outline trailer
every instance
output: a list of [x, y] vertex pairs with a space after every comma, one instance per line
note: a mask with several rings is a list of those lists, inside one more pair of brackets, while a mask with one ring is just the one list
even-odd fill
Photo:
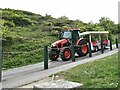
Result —
[[81, 37], [86, 39], [87, 42], [90, 42], [91, 46], [91, 50], [93, 51], [97, 51], [101, 49], [101, 41], [103, 43], [103, 47], [104, 49], [109, 47], [110, 43], [110, 41], [108, 37], [109, 32], [107, 31], [89, 31], [81, 33], [80, 34]]

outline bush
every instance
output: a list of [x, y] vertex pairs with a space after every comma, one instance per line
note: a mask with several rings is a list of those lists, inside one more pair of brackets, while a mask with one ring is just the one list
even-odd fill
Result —
[[58, 36], [59, 32], [56, 30], [52, 30], [51, 32], [51, 36]]
[[13, 19], [12, 19], [16, 26], [24, 26], [31, 25], [31, 23], [29, 19], [20, 17], [13, 17]]

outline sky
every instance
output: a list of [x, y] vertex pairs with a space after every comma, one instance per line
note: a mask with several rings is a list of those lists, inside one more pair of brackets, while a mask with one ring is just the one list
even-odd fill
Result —
[[72, 20], [76, 20], [77, 19], [82, 21], [86, 23], [89, 22], [97, 23], [101, 17], [107, 17], [116, 23], [118, 23], [118, 4], [119, 0], [3, 0], [1, 1], [0, 2], [0, 8], [7, 8], [21, 10], [29, 11], [38, 14], [43, 15], [47, 14], [53, 16], [51, 17], [57, 18], [63, 16], [65, 16]]

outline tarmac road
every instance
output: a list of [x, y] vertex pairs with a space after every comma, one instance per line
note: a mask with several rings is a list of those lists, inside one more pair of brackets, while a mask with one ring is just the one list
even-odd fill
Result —
[[74, 62], [72, 62], [72, 60], [67, 61], [63, 61], [60, 59], [59, 59], [56, 61], [50, 61], [49, 64], [49, 69], [45, 70], [44, 69], [44, 65], [43, 67], [44, 63], [43, 62], [41, 63], [36, 64], [32, 65], [30, 65], [18, 68], [8, 70], [1, 72], [3, 73], [2, 80], [2, 88], [14, 88], [27, 84], [31, 83], [35, 81], [37, 81], [48, 76], [52, 74], [54, 74], [61, 71], [71, 68], [78, 65], [83, 64], [88, 62], [93, 61], [97, 59], [105, 57], [113, 54], [119, 51], [118, 50], [118, 49], [115, 48], [115, 45], [113, 45], [113, 49], [112, 51], [108, 50], [110, 49], [104, 50], [104, 54], [101, 54], [101, 51], [100, 51], [93, 53], [92, 52], [93, 57], [89, 57], [89, 55], [83, 57], [79, 57], [79, 59], [76, 55], [76, 61]]

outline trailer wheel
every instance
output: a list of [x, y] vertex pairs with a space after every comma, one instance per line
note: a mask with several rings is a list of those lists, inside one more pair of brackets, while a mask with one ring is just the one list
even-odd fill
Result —
[[96, 53], [98, 50], [98, 46], [94, 47], [96, 49], [94, 49]]
[[78, 45], [81, 46], [76, 49], [77, 54], [81, 57], [82, 56], [86, 56], [88, 52], [88, 48], [86, 40], [83, 39], [79, 41], [81, 42], [78, 43]]
[[58, 56], [59, 58], [59, 53], [56, 49], [55, 51], [51, 49], [49, 53], [49, 56], [50, 60], [54, 61], [57, 60]]
[[71, 52], [70, 48], [66, 47], [67, 48], [63, 48], [60, 53], [61, 59], [64, 61], [70, 60], [71, 56]]

